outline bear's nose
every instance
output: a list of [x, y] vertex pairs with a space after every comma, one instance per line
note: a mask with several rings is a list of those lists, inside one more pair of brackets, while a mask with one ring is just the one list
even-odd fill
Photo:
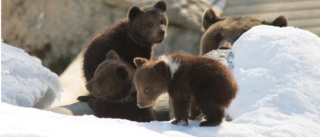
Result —
[[165, 31], [164, 30], [160, 30], [158, 33], [161, 35], [164, 35]]
[[137, 103], [137, 104], [138, 107], [142, 107], [143, 105], [143, 103]]
[[223, 50], [227, 50], [231, 48], [227, 47], [220, 47], [219, 49]]
[[89, 84], [86, 84], [85, 86], [88, 91], [91, 92], [91, 86], [90, 88]]

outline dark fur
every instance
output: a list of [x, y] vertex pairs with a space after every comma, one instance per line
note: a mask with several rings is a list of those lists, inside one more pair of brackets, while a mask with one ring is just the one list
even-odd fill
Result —
[[132, 93], [132, 98], [134, 98], [134, 100], [126, 103], [115, 102], [108, 100], [100, 98], [96, 98], [91, 96], [83, 96], [78, 98], [84, 102], [88, 102], [88, 104], [92, 109], [94, 111], [94, 115], [100, 118], [117, 118], [126, 119], [139, 122], [148, 122], [156, 120], [156, 117], [152, 108], [151, 107], [147, 108], [141, 109], [135, 104], [137, 104], [136, 95], [136, 91], [133, 95]]
[[155, 115], [151, 107], [143, 109], [139, 109], [137, 106], [136, 91], [132, 82], [133, 74], [135, 69], [121, 59], [115, 51], [111, 50], [107, 53], [105, 60], [99, 65], [94, 74], [94, 77], [87, 83], [86, 87], [90, 92], [92, 96], [82, 96], [78, 98], [80, 101], [87, 102], [89, 106], [93, 109], [95, 116], [99, 117], [120, 118], [132, 120], [142, 122], [148, 122], [154, 120], [156, 120]]
[[134, 80], [137, 90], [137, 94], [138, 106], [141, 108], [149, 107], [153, 105], [157, 97], [164, 92], [168, 92], [173, 102], [174, 114], [176, 119], [171, 123], [175, 124], [182, 122], [188, 125], [188, 113], [191, 104], [192, 109], [199, 108], [206, 118], [206, 121], [200, 123], [200, 126], [216, 126], [220, 124], [225, 114], [225, 108], [228, 107], [231, 102], [235, 97], [238, 90], [237, 85], [227, 67], [222, 64], [218, 61], [207, 57], [198, 57], [190, 55], [180, 54], [173, 54], [169, 56], [179, 61], [180, 63], [179, 69], [175, 72], [172, 78], [169, 66], [163, 60], [149, 61], [147, 59], [139, 58], [134, 59], [137, 69], [134, 75]]
[[132, 87], [132, 79], [135, 69], [130, 65], [121, 59], [115, 51], [111, 50], [110, 50], [105, 57], [105, 60], [101, 63], [99, 65], [96, 70], [94, 74], [94, 76], [91, 80], [87, 82], [86, 87], [87, 89], [91, 94], [92, 95], [97, 98], [106, 98], [110, 100], [118, 100], [125, 96], [129, 94], [130, 90]]
[[[136, 105], [136, 99], [135, 97], [129, 102], [121, 103], [117, 102], [127, 95], [131, 95], [129, 91], [132, 87], [132, 75], [135, 67], [132, 60], [136, 57], [142, 57], [150, 59], [152, 56], [152, 49], [155, 43], [161, 43], [165, 37], [168, 21], [165, 13], [166, 9], [166, 5], [163, 1], [159, 1], [153, 6], [141, 8], [135, 6], [130, 9], [126, 18], [107, 29], [103, 32], [93, 37], [88, 43], [84, 54], [83, 69], [86, 80], [88, 82], [86, 86], [92, 95], [88, 96], [81, 96], [77, 98], [81, 101], [86, 102], [92, 107], [96, 116], [101, 117], [105, 117], [122, 118], [131, 120], [144, 122], [154, 120], [156, 120], [152, 108], [149, 108], [141, 110]], [[106, 57], [106, 54], [113, 49], [117, 54], [116, 60]], [[152, 23], [152, 27], [148, 25]], [[101, 69], [97, 68], [101, 65]], [[136, 91], [134, 91], [134, 97]]]
[[224, 18], [220, 18], [215, 15], [214, 11], [211, 8], [206, 10], [203, 16], [202, 23], [205, 32], [202, 37], [201, 41], [200, 50], [200, 55], [202, 55], [212, 50], [219, 49], [231, 49], [234, 42], [245, 32], [254, 26], [263, 24], [283, 27], [288, 25], [287, 24], [287, 20], [284, 16], [280, 16], [275, 19], [275, 20], [271, 22], [265, 21], [261, 21], [257, 19], [250, 17], [233, 16]]
[[128, 17], [109, 28], [100, 34], [96, 35], [88, 44], [84, 56], [83, 67], [84, 75], [87, 81], [91, 80], [97, 67], [105, 58], [106, 53], [111, 50], [116, 51], [122, 59], [130, 64], [134, 67], [133, 59], [136, 57], [141, 57], [149, 59], [152, 57], [152, 49], [155, 43], [159, 43], [162, 42], [166, 35], [168, 20], [165, 12], [166, 8], [166, 4], [162, 1], [160, 1], [153, 6], [141, 8], [136, 7], [132, 7], [128, 12]]

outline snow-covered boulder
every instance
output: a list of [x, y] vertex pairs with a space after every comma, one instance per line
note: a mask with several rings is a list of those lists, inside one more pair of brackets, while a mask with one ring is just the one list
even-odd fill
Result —
[[1, 101], [14, 105], [26, 107], [33, 107], [42, 109], [46, 109], [50, 107], [50, 106], [56, 98], [59, 99], [60, 97], [60, 93], [62, 90], [62, 86], [59, 77], [48, 69], [42, 66], [36, 59], [32, 57], [21, 49], [11, 46], [1, 42]]

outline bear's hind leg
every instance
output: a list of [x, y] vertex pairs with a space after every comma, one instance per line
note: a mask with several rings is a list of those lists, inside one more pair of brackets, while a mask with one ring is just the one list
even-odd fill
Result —
[[201, 112], [200, 111], [200, 110], [196, 104], [195, 100], [196, 99], [192, 98], [191, 97], [190, 106], [189, 112], [190, 110], [189, 115], [190, 113], [189, 118], [189, 119], [194, 120], [199, 116]]
[[219, 105], [215, 102], [211, 100], [197, 99], [197, 104], [201, 111], [206, 117], [206, 121], [201, 122], [200, 125], [201, 126], [218, 126], [222, 121], [224, 117], [225, 113], [225, 112], [224, 108]]

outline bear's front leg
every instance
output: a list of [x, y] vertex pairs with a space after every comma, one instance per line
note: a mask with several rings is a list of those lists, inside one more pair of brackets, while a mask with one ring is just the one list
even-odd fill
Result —
[[79, 96], [77, 99], [78, 101], [83, 102], [87, 102], [91, 99], [93, 99], [97, 98], [92, 95], [88, 95], [86, 96]]
[[173, 107], [174, 111], [175, 120], [170, 123], [175, 124], [186, 126], [188, 125], [188, 114], [189, 106], [190, 102], [189, 104], [190, 99], [185, 97], [179, 96], [179, 94], [172, 96]]

